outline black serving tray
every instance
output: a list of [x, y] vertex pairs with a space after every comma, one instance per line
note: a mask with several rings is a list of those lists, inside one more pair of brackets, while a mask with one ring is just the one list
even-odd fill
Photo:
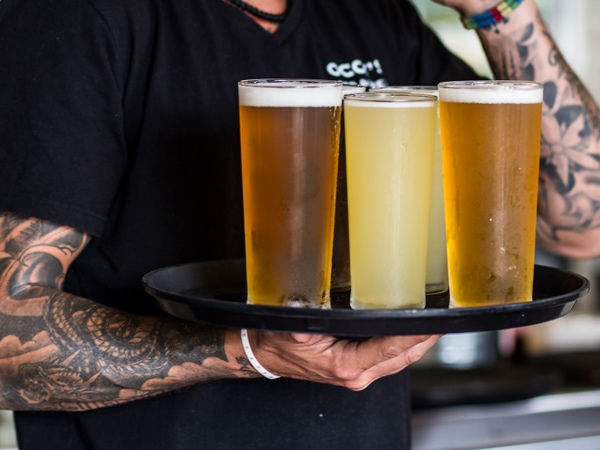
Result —
[[536, 265], [534, 273], [534, 300], [530, 302], [485, 307], [449, 308], [449, 293], [428, 295], [426, 309], [372, 310], [352, 310], [349, 305], [349, 292], [332, 292], [332, 309], [318, 309], [252, 305], [246, 304], [245, 263], [244, 259], [230, 259], [177, 265], [156, 270], [145, 275], [142, 280], [146, 292], [155, 297], [162, 309], [172, 315], [182, 319], [222, 326], [286, 332], [306, 332], [348, 337], [364, 337], [382, 335], [438, 334], [498, 330], [525, 326], [549, 321], [563, 316], [571, 310], [577, 299], [589, 292], [589, 281], [582, 276], [554, 268]]

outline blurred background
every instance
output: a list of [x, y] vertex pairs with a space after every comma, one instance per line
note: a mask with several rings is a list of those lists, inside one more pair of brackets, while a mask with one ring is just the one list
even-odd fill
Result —
[[[596, 75], [600, 66], [600, 61], [597, 56], [595, 46], [600, 36], [600, 23], [594, 19], [600, 12], [600, 3], [596, 0], [536, 0], [542, 15], [566, 59], [594, 95], [600, 94], [600, 79]], [[458, 19], [459, 15], [452, 10], [434, 3], [430, 0], [410, 0], [417, 8], [426, 22], [432, 27], [449, 48], [459, 55], [482, 75], [492, 76], [475, 32], [463, 28]]]
[[[600, 450], [600, 303], [597, 282], [600, 276], [600, 260], [575, 261], [557, 257], [539, 250], [538, 263], [576, 272], [588, 278], [592, 283], [589, 295], [578, 301], [573, 311], [561, 319], [524, 329], [493, 333], [449, 335], [412, 372], [414, 414], [413, 427], [414, 450], [457, 450], [494, 448], [531, 450], [575, 449]], [[600, 101], [600, 48], [595, 47], [600, 41], [600, 0], [537, 0], [542, 15], [566, 59], [596, 99]], [[482, 75], [490, 76], [490, 70], [475, 32], [463, 29], [456, 13], [429, 0], [411, 0], [425, 19], [450, 49], [463, 58]], [[16, 449], [11, 412], [0, 411], [0, 449]]]

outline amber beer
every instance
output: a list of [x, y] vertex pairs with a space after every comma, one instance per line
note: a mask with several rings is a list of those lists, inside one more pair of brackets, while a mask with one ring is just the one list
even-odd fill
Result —
[[483, 306], [532, 301], [536, 213], [540, 148], [542, 103], [542, 84], [533, 82], [499, 81], [440, 83], [439, 88], [441, 133], [449, 268], [450, 304], [454, 307]]
[[335, 199], [337, 177], [342, 87], [341, 82], [314, 80], [246, 80], [239, 83], [239, 102], [248, 294], [248, 303], [257, 304], [323, 308], [330, 306], [330, 291]]

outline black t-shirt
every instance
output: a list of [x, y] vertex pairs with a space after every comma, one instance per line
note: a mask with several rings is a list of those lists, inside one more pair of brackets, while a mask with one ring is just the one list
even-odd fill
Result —
[[[152, 299], [143, 292], [139, 279], [150, 270], [178, 263], [243, 256], [243, 230], [236, 83], [243, 78], [270, 77], [332, 78], [368, 86], [434, 84], [445, 80], [478, 78], [467, 66], [445, 50], [431, 31], [422, 25], [408, 0], [292, 0], [288, 18], [272, 36], [239, 10], [220, 0], [1, 0], [0, 9], [0, 208], [68, 225], [90, 233], [94, 239], [69, 270], [65, 290], [123, 310], [145, 314], [161, 314]], [[272, 448], [383, 449], [408, 447], [408, 404], [404, 374], [379, 381], [360, 394], [325, 385], [287, 380], [222, 380], [151, 399], [83, 413], [18, 413], [17, 418], [21, 449], [105, 449]]]

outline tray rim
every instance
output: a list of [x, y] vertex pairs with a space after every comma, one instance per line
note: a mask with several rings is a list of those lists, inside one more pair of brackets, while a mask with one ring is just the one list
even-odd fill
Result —
[[[529, 325], [561, 317], [570, 311], [577, 299], [588, 293], [590, 289], [590, 282], [580, 274], [553, 267], [535, 264], [535, 275], [546, 272], [568, 277], [570, 282], [578, 282], [579, 287], [566, 293], [535, 299], [531, 302], [526, 302], [502, 305], [452, 308], [446, 307], [438, 307], [415, 309], [354, 310], [346, 307], [326, 309], [300, 308], [264, 305], [250, 305], [246, 303], [202, 296], [180, 292], [170, 292], [153, 283], [153, 279], [170, 271], [188, 269], [194, 266], [205, 264], [234, 264], [240, 271], [246, 262], [241, 258], [235, 258], [178, 264], [157, 269], [147, 273], [142, 279], [145, 291], [156, 299], [163, 310], [168, 312], [163, 303], [165, 301], [177, 304], [184, 308], [199, 308], [208, 312], [226, 313], [266, 317], [271, 320], [284, 319], [300, 321], [320, 320], [335, 324], [348, 321], [389, 320], [439, 320], [456, 321], [480, 318], [487, 320], [507, 315], [519, 315], [526, 316], [539, 310], [563, 307], [567, 311], [560, 311], [559, 315], [550, 319], [519, 325], [515, 323], [515, 327]], [[241, 293], [245, 292], [244, 280], [239, 280], [239, 287], [234, 292]], [[250, 323], [248, 328], [264, 328]], [[290, 330], [286, 328], [275, 331], [302, 331], [296, 329]], [[233, 286], [223, 292], [234, 293]], [[459, 331], [442, 331], [444, 332], [463, 332]], [[219, 290], [218, 285], [214, 290]], [[482, 331], [494, 328], [486, 328]]]

